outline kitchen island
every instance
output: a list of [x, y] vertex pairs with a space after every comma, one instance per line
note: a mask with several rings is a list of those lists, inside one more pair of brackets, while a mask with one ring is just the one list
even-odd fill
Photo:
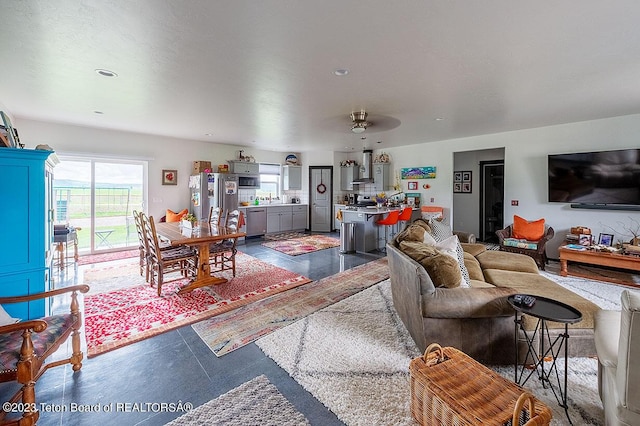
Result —
[[[396, 210], [402, 210], [402, 207], [384, 207], [380, 208], [374, 207], [347, 207], [342, 210], [342, 221], [356, 223], [355, 236], [355, 250], [359, 253], [365, 253], [384, 248], [385, 227], [376, 224], [376, 222], [384, 218], [390, 212]], [[393, 227], [389, 230], [389, 240], [394, 235], [403, 224], [401, 223]], [[420, 208], [414, 208], [411, 221], [420, 216]]]

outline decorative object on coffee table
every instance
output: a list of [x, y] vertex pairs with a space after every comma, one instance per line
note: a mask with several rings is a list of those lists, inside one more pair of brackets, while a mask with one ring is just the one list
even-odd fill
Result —
[[611, 246], [613, 242], [614, 235], [612, 234], [600, 233], [599, 235], [598, 244], [609, 246]]

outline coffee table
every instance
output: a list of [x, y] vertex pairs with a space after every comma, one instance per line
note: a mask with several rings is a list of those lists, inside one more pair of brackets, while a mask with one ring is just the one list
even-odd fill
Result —
[[[593, 265], [605, 266], [609, 267], [625, 269], [637, 272], [640, 272], [640, 256], [626, 255], [615, 253], [598, 252], [593, 250], [578, 250], [560, 247], [559, 253], [561, 268], [561, 276], [573, 275], [585, 278], [589, 278], [593, 279], [595, 277], [582, 274], [574, 273], [568, 271], [568, 262], [570, 261]], [[636, 284], [614, 278], [598, 276], [598, 280], [633, 286], [638, 286]]]
[[[508, 297], [508, 303], [515, 309], [515, 337], [516, 361], [514, 366], [515, 374], [515, 382], [522, 386], [536, 373], [545, 388], [550, 387], [560, 406], [564, 408], [568, 421], [572, 424], [568, 413], [567, 396], [568, 348], [568, 325], [579, 321], [583, 318], [581, 312], [571, 306], [555, 300], [540, 296], [534, 296], [536, 301], [532, 308], [514, 304], [514, 295]], [[519, 329], [523, 332], [528, 347], [524, 365], [518, 367], [519, 353], [519, 346], [518, 341]], [[558, 335], [552, 342], [547, 321], [559, 322], [564, 324], [564, 333]], [[523, 315], [529, 315], [539, 319], [533, 331], [527, 332], [524, 326]], [[564, 354], [564, 373], [562, 383], [557, 367], [557, 360], [562, 350]], [[545, 369], [545, 358], [552, 357], [552, 363], [548, 370]], [[534, 363], [532, 370], [527, 369], [526, 363], [527, 359], [532, 359]], [[539, 348], [536, 349], [535, 341], [539, 341]], [[554, 388], [553, 377], [558, 389]]]

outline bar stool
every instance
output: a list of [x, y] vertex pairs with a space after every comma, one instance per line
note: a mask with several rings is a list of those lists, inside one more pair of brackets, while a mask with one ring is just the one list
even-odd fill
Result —
[[[385, 226], [385, 251], [386, 249], [386, 245], [388, 241], [388, 232], [389, 228], [397, 224], [400, 213], [399, 209], [388, 212], [390, 213], [383, 219], [377, 221], [376, 224], [380, 226]], [[378, 236], [378, 242], [379, 240], [379, 234]], [[379, 232], [379, 227], [378, 230]]]
[[413, 208], [411, 207], [405, 207], [401, 212], [398, 219], [398, 222], [409, 222], [411, 219], [413, 212]]

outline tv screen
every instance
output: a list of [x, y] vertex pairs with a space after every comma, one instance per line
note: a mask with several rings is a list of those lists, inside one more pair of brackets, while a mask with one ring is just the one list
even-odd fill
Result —
[[553, 202], [567, 202], [583, 204], [612, 205], [640, 205], [640, 149], [621, 150], [548, 155], [548, 201]]

